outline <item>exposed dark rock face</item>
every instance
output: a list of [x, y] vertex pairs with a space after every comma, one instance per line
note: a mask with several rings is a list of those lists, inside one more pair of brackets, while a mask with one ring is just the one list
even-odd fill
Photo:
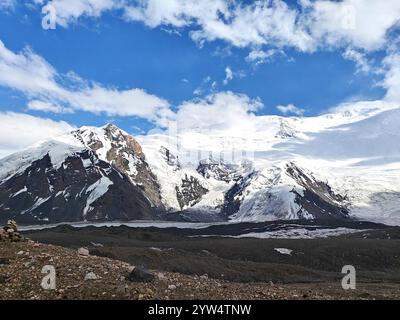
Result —
[[226, 216], [231, 216], [239, 211], [244, 190], [249, 186], [257, 172], [252, 172], [247, 175], [242, 177], [234, 184], [232, 188], [229, 189], [225, 195], [224, 204], [221, 210], [221, 213]]
[[169, 166], [175, 167], [176, 170], [179, 170], [181, 167], [179, 160], [179, 158], [172, 153], [169, 149], [165, 147], [161, 147], [160, 152], [162, 155], [164, 159]]
[[181, 187], [176, 187], [176, 193], [179, 205], [182, 210], [187, 207], [191, 207], [200, 202], [202, 196], [206, 194], [209, 190], [205, 188], [200, 184], [199, 180], [192, 176], [188, 177], [186, 174], [185, 177], [182, 181]]
[[[140, 144], [131, 136], [126, 134], [120, 129], [114, 125], [110, 124], [103, 128], [104, 132], [104, 137], [110, 145], [107, 151], [105, 160], [120, 172], [127, 175], [133, 183], [141, 187], [145, 196], [152, 202], [153, 206], [163, 210], [160, 192], [160, 187], [156, 177], [152, 172], [147, 162]], [[94, 152], [98, 152], [101, 148], [105, 147], [102, 141], [92, 132], [88, 133], [79, 129], [74, 134], [82, 143], [93, 150]]]
[[92, 221], [146, 219], [156, 219], [156, 213], [147, 199], [143, 195], [141, 189], [131, 183], [128, 177], [114, 169], [111, 165], [98, 159], [92, 151], [86, 150], [66, 158], [62, 164], [56, 167], [52, 163], [49, 154], [34, 162], [22, 172], [15, 174], [0, 183], [0, 223], [12, 218], [20, 223], [33, 224], [81, 221], [85, 220]]
[[[304, 188], [303, 194], [301, 194], [295, 190], [291, 191], [296, 194], [296, 203], [301, 206], [301, 208], [310, 214], [312, 214], [315, 219], [325, 219], [334, 218], [345, 219], [349, 218], [349, 211], [345, 205], [347, 198], [344, 196], [334, 193], [331, 187], [326, 183], [318, 180], [310, 174], [302, 170], [291, 162], [287, 167], [286, 171], [298, 184]], [[302, 216], [298, 217], [302, 219]]]
[[197, 172], [207, 179], [212, 178], [217, 180], [226, 182], [230, 182], [234, 180], [238, 180], [240, 177], [235, 169], [238, 169], [231, 166], [227, 165], [222, 162], [215, 161], [211, 160], [204, 160], [200, 162], [197, 168]]
[[280, 128], [276, 135], [274, 136], [277, 138], [295, 138], [297, 133], [296, 130], [289, 125], [286, 121], [282, 120], [281, 120], [280, 124]]

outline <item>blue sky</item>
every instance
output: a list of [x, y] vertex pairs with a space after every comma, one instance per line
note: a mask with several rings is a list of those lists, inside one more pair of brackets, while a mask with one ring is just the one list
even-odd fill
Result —
[[[4, 46], [4, 55], [10, 53], [28, 60], [25, 66], [6, 64], [8, 74], [0, 78], [0, 112], [11, 112], [53, 120], [55, 124], [63, 121], [72, 126], [92, 125], [99, 126], [111, 121], [133, 134], [143, 133], [160, 125], [166, 111], [173, 118], [185, 101], [199, 105], [210, 96], [225, 92], [248, 97], [247, 112], [257, 115], [294, 115], [288, 112], [284, 114], [276, 107], [291, 105], [299, 111], [294, 113], [310, 116], [317, 115], [344, 102], [385, 99], [397, 80], [388, 76], [397, 66], [398, 25], [400, 14], [400, 6], [391, 0], [384, 3], [372, 0], [371, 11], [354, 6], [358, 14], [355, 29], [336, 30], [336, 7], [323, 7], [320, 1], [259, 1], [258, 7], [290, 27], [292, 13], [299, 15], [293, 30], [276, 30], [276, 25], [259, 30], [254, 17], [242, 24], [242, 16], [236, 12], [244, 8], [253, 14], [257, 10], [255, 1], [235, 1], [226, 11], [233, 16], [219, 14], [226, 27], [213, 29], [213, 20], [205, 13], [207, 6], [191, 9], [190, 0], [167, 0], [163, 3], [156, 0], [128, 1], [128, 5], [121, 5], [118, 0], [80, 0], [70, 1], [71, 9], [65, 6], [66, 0], [54, 0], [58, 21], [55, 30], [43, 30], [41, 8], [48, 3], [44, 0], [32, 0], [26, 1], [0, 0], [0, 39]], [[97, 109], [95, 105], [86, 109], [87, 100], [75, 101], [72, 97], [76, 91], [93, 98], [92, 90], [94, 83], [104, 89], [103, 95], [138, 89], [151, 96], [152, 102], [143, 103], [133, 95], [123, 100], [126, 105], [123, 110], [113, 112], [112, 97], [107, 107]], [[49, 78], [61, 87], [69, 89], [68, 93], [44, 92], [12, 82], [12, 67], [23, 69], [27, 81], [36, 82], [37, 70], [30, 70], [32, 56], [37, 57], [56, 74]], [[387, 14], [389, 23], [382, 25], [373, 19], [377, 6], [382, 14]], [[312, 27], [300, 19], [311, 17], [317, 21]], [[42, 108], [42, 102], [58, 105], [56, 109]], [[262, 102], [262, 106], [249, 107], [255, 100]], [[33, 101], [41, 101], [36, 108], [28, 107]], [[154, 108], [154, 112], [141, 112], [141, 108]], [[72, 73], [80, 78], [77, 82], [68, 77]], [[102, 104], [102, 96], [94, 100], [93, 104]], [[369, 30], [361, 29], [372, 27], [375, 33], [368, 36]], [[258, 53], [258, 58], [250, 59], [251, 52]], [[350, 5], [358, 1], [346, 0], [343, 4]], [[218, 0], [222, 8], [228, 1]], [[263, 16], [255, 15], [264, 24]], [[312, 40], [303, 40], [304, 34]], [[393, 59], [385, 63], [388, 56]], [[125, 111], [132, 107], [135, 111]], [[252, 38], [253, 31], [258, 33]], [[372, 22], [367, 24], [362, 19]]]

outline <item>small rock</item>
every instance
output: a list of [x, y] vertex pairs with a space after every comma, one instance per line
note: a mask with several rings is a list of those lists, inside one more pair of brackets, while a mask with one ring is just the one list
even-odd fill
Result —
[[19, 255], [23, 255], [24, 253], [24, 251], [20, 251], [16, 254]]
[[84, 279], [85, 281], [92, 280], [97, 280], [98, 278], [99, 277], [95, 274], [96, 273], [91, 272], [87, 273]]
[[164, 273], [157, 273], [157, 276], [159, 280], [163, 280], [167, 278], [166, 277]]
[[81, 247], [81, 248], [78, 249], [78, 254], [82, 256], [89, 256], [89, 250], [86, 248]]
[[168, 289], [171, 290], [175, 290], [177, 288], [176, 285], [168, 285]]
[[127, 277], [129, 281], [134, 282], [150, 282], [154, 280], [155, 279], [155, 275], [152, 273], [144, 269], [145, 268], [136, 267]]

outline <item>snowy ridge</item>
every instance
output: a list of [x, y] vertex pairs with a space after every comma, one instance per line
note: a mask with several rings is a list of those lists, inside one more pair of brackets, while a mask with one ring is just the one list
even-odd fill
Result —
[[[207, 214], [211, 221], [266, 221], [280, 219], [362, 219], [389, 224], [400, 224], [400, 129], [400, 108], [394, 104], [370, 102], [344, 105], [330, 113], [314, 117], [292, 117], [264, 116], [254, 117], [252, 126], [227, 132], [182, 128], [173, 137], [160, 133], [134, 138], [114, 125], [107, 125], [101, 128], [83, 127], [71, 133], [39, 143], [27, 149], [0, 160], [0, 214], [8, 215], [15, 211], [30, 213], [39, 219], [46, 218], [62, 219], [57, 215], [51, 215], [51, 211], [58, 212], [69, 202], [69, 212], [79, 211], [75, 219], [105, 219], [156, 218], [155, 210], [164, 214], [184, 214], [185, 219], [192, 217], [194, 221], [206, 221]], [[117, 200], [119, 207], [112, 207]]]
[[67, 135], [58, 137], [48, 141], [41, 142], [33, 146], [4, 158], [0, 162], [0, 181], [10, 176], [23, 171], [34, 161], [43, 157], [47, 154], [50, 156], [52, 164], [56, 167], [60, 166], [67, 157], [83, 150], [84, 146], [70, 136]]

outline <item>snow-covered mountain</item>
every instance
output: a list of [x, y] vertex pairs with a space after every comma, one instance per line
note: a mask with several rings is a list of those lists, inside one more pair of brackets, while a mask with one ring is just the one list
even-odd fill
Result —
[[45, 141], [0, 160], [0, 221], [12, 218], [25, 223], [45, 223], [50, 222], [94, 220], [176, 219], [218, 221], [222, 220], [249, 221], [284, 219], [347, 219], [356, 218], [394, 224], [400, 224], [400, 110], [397, 106], [372, 102], [358, 105], [347, 105], [329, 114], [314, 117], [284, 117], [272, 116], [254, 117], [252, 127], [229, 135], [216, 132], [183, 129], [175, 134], [156, 133], [134, 138], [114, 125], [107, 125], [100, 128], [84, 127], [69, 134]]

